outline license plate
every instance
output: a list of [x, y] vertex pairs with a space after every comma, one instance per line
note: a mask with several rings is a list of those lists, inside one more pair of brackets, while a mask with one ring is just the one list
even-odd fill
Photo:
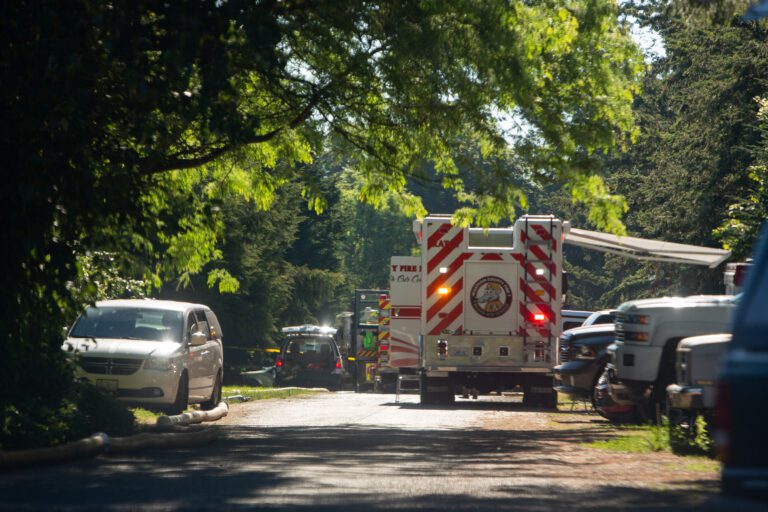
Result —
[[96, 385], [101, 388], [110, 391], [117, 391], [118, 387], [118, 381], [113, 379], [96, 379]]

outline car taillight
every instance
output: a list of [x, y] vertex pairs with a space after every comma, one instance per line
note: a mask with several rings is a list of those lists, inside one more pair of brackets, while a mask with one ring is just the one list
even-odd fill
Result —
[[715, 405], [713, 414], [714, 432], [714, 438], [717, 458], [723, 463], [727, 463], [730, 459], [731, 454], [732, 412], [732, 397], [730, 384], [726, 381], [720, 380], [717, 386]]
[[283, 366], [283, 359], [282, 357], [278, 357], [276, 361], [275, 366], [279, 368]]
[[342, 362], [341, 358], [340, 358], [336, 360], [335, 367], [337, 369], [341, 369], [342, 367]]

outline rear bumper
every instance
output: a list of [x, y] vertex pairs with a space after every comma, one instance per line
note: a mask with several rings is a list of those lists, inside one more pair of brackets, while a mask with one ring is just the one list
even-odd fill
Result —
[[552, 372], [551, 367], [530, 367], [512, 366], [506, 367], [496, 366], [474, 367], [446, 366], [431, 366], [423, 369], [427, 376], [432, 377], [443, 377], [449, 374], [541, 374], [551, 376]]
[[670, 407], [678, 409], [704, 409], [704, 389], [697, 387], [681, 386], [677, 384], [672, 384], [667, 387], [667, 394]]

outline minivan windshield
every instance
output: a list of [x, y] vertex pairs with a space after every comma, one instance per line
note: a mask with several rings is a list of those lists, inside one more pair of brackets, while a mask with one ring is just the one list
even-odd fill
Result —
[[132, 307], [89, 307], [79, 318], [69, 334], [72, 337], [112, 338], [134, 340], [169, 341], [180, 342], [182, 338], [183, 326], [183, 317], [182, 312], [157, 309]]

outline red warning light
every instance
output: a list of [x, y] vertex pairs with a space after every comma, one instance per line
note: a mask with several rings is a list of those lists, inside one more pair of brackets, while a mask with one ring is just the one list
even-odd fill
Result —
[[540, 323], [545, 321], [546, 319], [546, 315], [542, 313], [535, 313], [533, 317], [534, 321], [535, 322]]

